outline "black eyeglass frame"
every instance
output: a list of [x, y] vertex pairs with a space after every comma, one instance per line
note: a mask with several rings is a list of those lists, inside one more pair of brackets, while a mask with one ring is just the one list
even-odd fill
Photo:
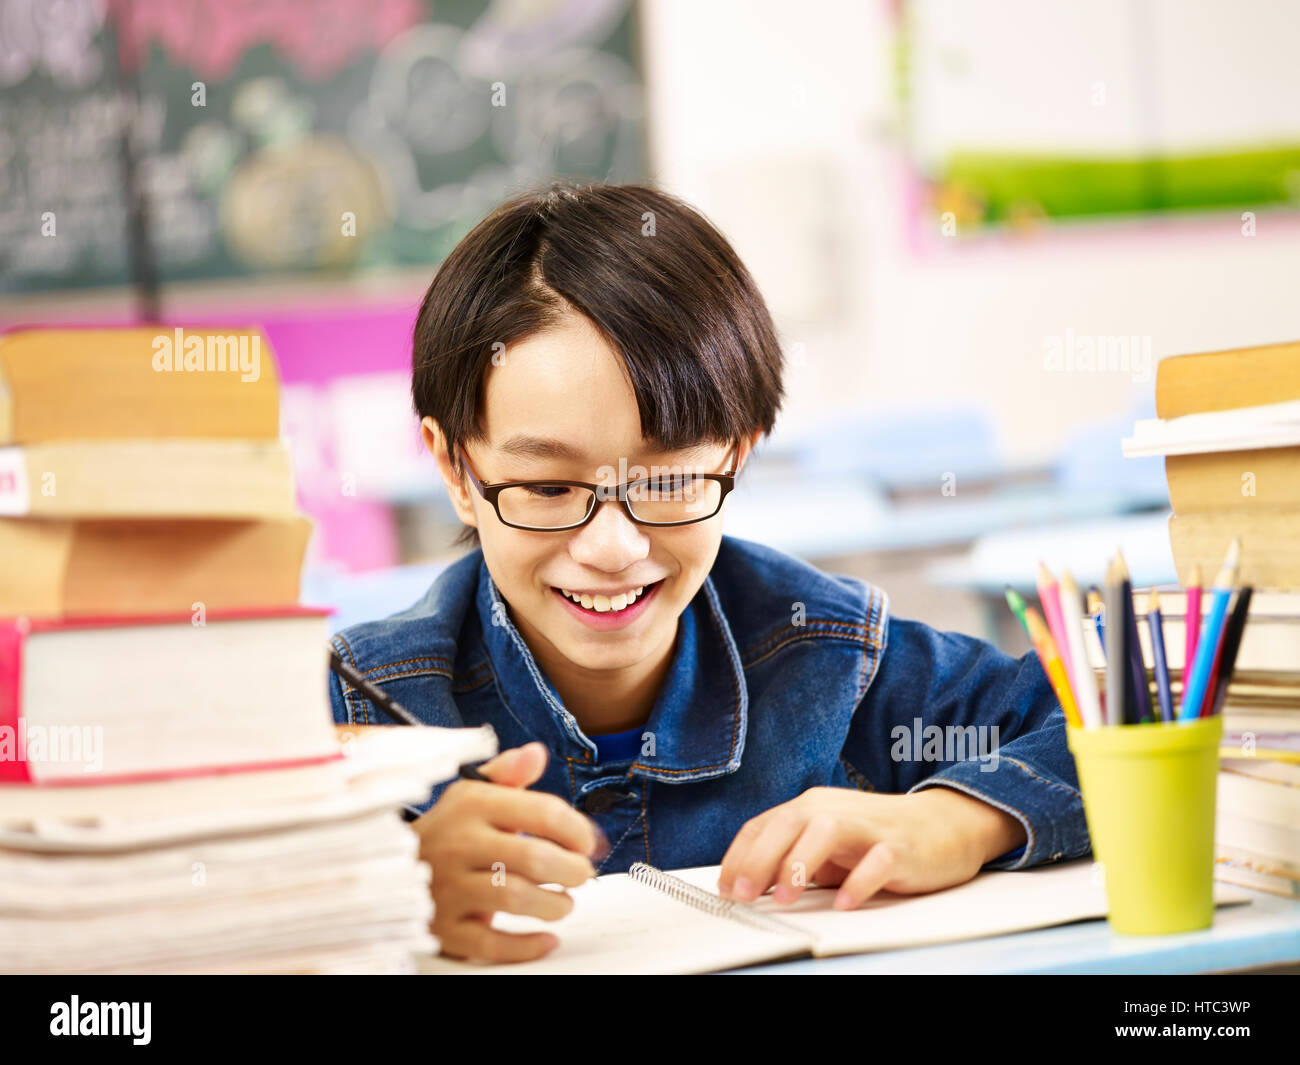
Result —
[[[482, 480], [476, 473], [464, 448], [458, 444], [457, 449], [469, 475], [479, 493], [493, 508], [499, 520], [508, 527], [525, 531], [548, 532], [570, 531], [585, 526], [595, 517], [598, 503], [616, 497], [630, 521], [638, 525], [653, 528], [679, 527], [710, 519], [719, 513], [728, 494], [734, 489], [740, 445], [738, 440], [734, 450], [735, 462], [729, 462], [728, 472], [721, 474], [687, 474], [681, 476], [718, 482], [721, 487], [717, 508], [708, 515], [675, 522], [651, 522], [640, 519], [633, 513], [626, 493], [633, 487], [663, 479], [654, 476], [636, 479], [617, 486], [604, 486], [586, 482], [550, 479], [544, 480], [507, 481], [494, 483]], [[562, 486], [588, 489], [592, 492], [591, 503], [585, 517], [579, 522], [565, 526], [543, 527], [521, 525], [507, 521], [501, 514], [498, 498], [503, 489], [521, 486]]]

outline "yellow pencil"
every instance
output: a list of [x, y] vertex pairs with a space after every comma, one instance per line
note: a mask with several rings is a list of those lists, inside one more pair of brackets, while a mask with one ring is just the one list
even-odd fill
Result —
[[1083, 723], [1061, 658], [1051, 634], [1042, 618], [1034, 607], [1028, 607], [1025, 612], [1026, 622], [1030, 637], [1045, 672], [1059, 700], [1068, 722], [1077, 727], [1082, 727]]

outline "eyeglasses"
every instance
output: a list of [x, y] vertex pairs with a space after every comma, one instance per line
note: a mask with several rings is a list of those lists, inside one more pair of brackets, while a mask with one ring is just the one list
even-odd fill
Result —
[[457, 449], [480, 495], [492, 505], [503, 525], [529, 531], [558, 531], [579, 528], [594, 518], [597, 502], [617, 498], [628, 517], [639, 525], [659, 527], [682, 526], [705, 520], [717, 514], [734, 485], [739, 449], [738, 442], [726, 474], [683, 473], [674, 468], [616, 486], [604, 486], [585, 482], [558, 480], [487, 483], [478, 476], [462, 446]]

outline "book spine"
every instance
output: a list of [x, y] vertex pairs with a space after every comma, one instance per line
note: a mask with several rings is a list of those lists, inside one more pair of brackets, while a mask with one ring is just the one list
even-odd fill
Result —
[[22, 667], [28, 626], [23, 619], [0, 620], [0, 784], [31, 783], [33, 779], [26, 756], [25, 733], [22, 718]]

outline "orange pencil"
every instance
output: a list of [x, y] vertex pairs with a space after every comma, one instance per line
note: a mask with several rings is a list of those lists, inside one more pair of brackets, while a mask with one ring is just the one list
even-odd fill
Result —
[[1030, 637], [1043, 668], [1058, 698], [1068, 722], [1075, 727], [1082, 727], [1083, 723], [1061, 658], [1051, 634], [1039, 613], [1032, 606], [1026, 608], [1025, 618]]

